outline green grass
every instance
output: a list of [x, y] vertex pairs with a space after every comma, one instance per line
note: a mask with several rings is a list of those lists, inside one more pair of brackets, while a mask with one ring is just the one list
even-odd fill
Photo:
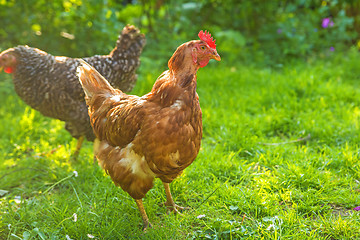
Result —
[[[89, 239], [88, 233], [98, 239], [351, 239], [360, 238], [360, 216], [352, 209], [360, 204], [359, 183], [360, 179], [359, 146], [360, 90], [360, 56], [355, 50], [348, 53], [290, 63], [276, 69], [247, 64], [223, 62], [213, 63], [198, 72], [198, 92], [203, 112], [204, 133], [201, 150], [195, 162], [184, 171], [183, 175], [171, 184], [174, 199], [181, 205], [193, 208], [181, 216], [168, 215], [160, 203], [165, 201], [165, 193], [159, 179], [144, 199], [145, 208], [154, 227], [145, 234], [141, 230], [141, 219], [135, 203], [126, 193], [116, 186], [100, 167], [92, 165], [92, 143], [86, 142], [77, 161], [70, 158], [77, 142], [63, 129], [63, 122], [44, 117], [24, 104], [14, 92], [9, 76], [0, 75], [0, 134], [0, 189], [9, 191], [0, 198], [0, 239], [68, 239]], [[133, 93], [142, 95], [149, 90], [162, 69], [154, 71], [144, 63], [140, 75], [140, 80]], [[77, 178], [72, 171], [78, 171]]]

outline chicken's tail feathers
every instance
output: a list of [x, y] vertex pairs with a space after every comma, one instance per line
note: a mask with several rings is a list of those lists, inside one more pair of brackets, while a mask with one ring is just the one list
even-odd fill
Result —
[[141, 54], [144, 47], [146, 43], [145, 35], [141, 33], [139, 29], [132, 25], [126, 25], [123, 29], [116, 43], [116, 47], [117, 46], [115, 51], [119, 51], [122, 53], [118, 55], [126, 58], [129, 57], [139, 57]]
[[79, 78], [80, 84], [81, 84], [87, 98], [90, 99], [96, 94], [104, 93], [108, 93], [110, 95], [116, 94], [116, 91], [100, 73], [93, 67], [82, 59], [78, 59], [81, 65], [77, 67], [77, 74]]

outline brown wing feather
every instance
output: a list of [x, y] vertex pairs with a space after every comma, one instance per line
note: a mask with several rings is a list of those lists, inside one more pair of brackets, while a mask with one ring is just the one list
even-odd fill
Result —
[[106, 114], [106, 120], [102, 119], [100, 122], [102, 121], [103, 126], [97, 126], [102, 129], [102, 133], [103, 139], [105, 139], [110, 143], [115, 146], [124, 147], [133, 141], [133, 140], [138, 133], [141, 128], [145, 113], [144, 109], [144, 105], [140, 104], [141, 99], [135, 96], [126, 96], [118, 101], [114, 101], [111, 103], [112, 107]]

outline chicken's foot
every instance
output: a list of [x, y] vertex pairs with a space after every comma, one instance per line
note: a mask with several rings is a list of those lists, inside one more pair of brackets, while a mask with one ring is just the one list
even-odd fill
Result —
[[150, 223], [147, 215], [143, 205], [142, 199], [135, 199], [137, 205], [139, 209], [143, 222], [143, 231], [146, 232], [147, 228], [151, 228], [152, 227], [151, 223]]
[[186, 207], [182, 207], [176, 204], [175, 203], [172, 197], [170, 189], [169, 183], [163, 183], [165, 189], [167, 200], [165, 203], [166, 208], [167, 207], [169, 213], [171, 211], [177, 214], [181, 214], [180, 212], [185, 210], [189, 210], [191, 208]]
[[75, 151], [73, 154], [73, 158], [76, 159], [77, 159], [78, 156], [84, 140], [84, 136], [80, 136], [77, 141], [77, 143]]

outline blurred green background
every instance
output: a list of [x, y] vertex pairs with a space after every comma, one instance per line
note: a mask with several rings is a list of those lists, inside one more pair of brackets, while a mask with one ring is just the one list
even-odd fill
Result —
[[165, 64], [177, 46], [186, 41], [197, 38], [198, 31], [202, 29], [208, 29], [218, 41], [218, 51], [225, 61], [232, 61], [248, 63], [262, 63], [268, 65], [277, 65], [294, 58], [306, 58], [310, 56], [326, 56], [332, 52], [345, 51], [351, 47], [360, 48], [359, 34], [360, 30], [360, 0], [296, 0], [278, 1], [256, 0], [206, 0], [194, 1], [178, 0], [174, 1], [154, 0], [147, 1], [97, 0], [55, 0], [51, 1], [43, 0], [0, 0], [0, 51], [16, 45], [27, 45], [41, 49], [55, 55], [64, 55], [74, 57], [80, 57], [98, 54], [106, 54], [114, 47], [117, 36], [124, 25], [129, 23], [138, 26], [146, 35], [148, 43], [144, 52], [143, 61], [147, 64]]

